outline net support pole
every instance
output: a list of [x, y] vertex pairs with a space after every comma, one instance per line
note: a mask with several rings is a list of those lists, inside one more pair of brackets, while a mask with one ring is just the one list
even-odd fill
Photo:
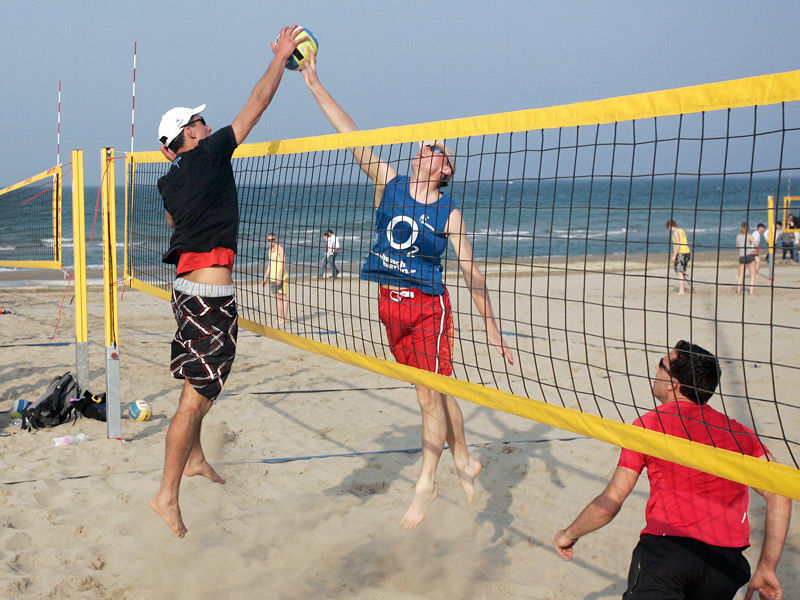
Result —
[[107, 432], [108, 439], [121, 439], [121, 419], [120, 362], [118, 343], [118, 319], [116, 286], [117, 278], [116, 234], [116, 210], [114, 152], [113, 148], [101, 148], [102, 188], [103, 250], [103, 279], [105, 318], [106, 370]]
[[82, 150], [73, 150], [71, 154], [72, 168], [72, 209], [73, 231], [73, 265], [75, 289], [75, 319], [76, 341], [76, 371], [78, 384], [82, 391], [89, 388], [88, 314], [87, 309], [87, 292], [86, 275], [85, 232], [84, 163]]
[[767, 215], [768, 231], [767, 235], [768, 247], [769, 271], [769, 277], [770, 281], [774, 281], [775, 261], [776, 254], [774, 245], [776, 241], [775, 238], [776, 225], [775, 216], [776, 218], [775, 202], [774, 198], [771, 194], [768, 198]]

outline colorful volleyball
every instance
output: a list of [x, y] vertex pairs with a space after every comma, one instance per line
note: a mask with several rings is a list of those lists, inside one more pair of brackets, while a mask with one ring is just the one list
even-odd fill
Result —
[[292, 70], [296, 70], [300, 69], [304, 66], [309, 53], [317, 54], [318, 50], [318, 40], [310, 30], [298, 27], [294, 35], [295, 39], [308, 35], [308, 39], [300, 43], [295, 50], [292, 56], [287, 59], [286, 68]]
[[129, 415], [132, 420], [141, 422], [150, 420], [152, 416], [152, 408], [148, 401], [139, 400], [130, 404], [128, 412]]
[[17, 418], [21, 417], [22, 411], [26, 409], [31, 403], [24, 399], [18, 399], [13, 402], [11, 412], [11, 418]]

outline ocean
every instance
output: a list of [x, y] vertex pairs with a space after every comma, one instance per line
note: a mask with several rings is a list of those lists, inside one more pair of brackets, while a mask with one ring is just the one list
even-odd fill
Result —
[[[673, 218], [686, 232], [693, 252], [735, 250], [735, 237], [743, 221], [753, 228], [760, 222], [767, 223], [767, 195], [786, 195], [790, 189], [790, 182], [776, 177], [698, 177], [618, 178], [534, 181], [454, 182], [448, 191], [462, 210], [477, 261], [488, 263], [521, 261], [530, 265], [530, 257], [641, 254], [667, 254], [670, 250], [666, 221]], [[276, 187], [267, 189], [240, 188], [240, 233], [238, 265], [264, 261], [267, 233], [274, 231], [285, 246], [293, 275], [316, 268], [322, 255], [322, 233], [329, 228], [335, 231], [341, 242], [340, 262], [355, 269], [373, 241], [372, 186], [357, 184], [349, 186]], [[53, 238], [47, 228], [31, 242], [31, 216], [21, 207], [11, 207], [0, 225], [0, 260], [16, 259], [23, 249], [38, 244], [44, 253], [52, 252]], [[102, 236], [97, 187], [86, 187], [87, 267], [102, 269]], [[63, 265], [72, 271], [71, 190], [64, 190]], [[124, 189], [118, 188], [117, 229], [119, 266], [121, 271], [124, 236]], [[153, 245], [163, 245], [168, 235], [165, 222], [159, 235], [149, 235]], [[158, 257], [166, 248], [148, 248], [150, 257]], [[38, 279], [37, 270], [29, 270], [26, 279]], [[162, 227], [159, 216], [150, 228]], [[158, 212], [161, 206], [151, 206], [151, 212]]]

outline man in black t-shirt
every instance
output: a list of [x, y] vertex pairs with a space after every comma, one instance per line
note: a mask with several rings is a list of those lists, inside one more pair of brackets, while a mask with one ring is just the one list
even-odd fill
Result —
[[280, 83], [286, 62], [304, 36], [295, 39], [296, 26], [283, 28], [277, 40], [271, 44], [274, 55], [268, 69], [257, 83], [244, 107], [231, 124], [214, 133], [200, 114], [206, 106], [173, 108], [163, 116], [158, 131], [162, 154], [171, 162], [170, 170], [158, 182], [168, 225], [174, 229], [169, 247], [161, 260], [177, 266], [177, 276], [173, 288], [172, 304], [178, 326], [172, 345], [171, 373], [184, 381], [178, 407], [167, 431], [165, 464], [161, 484], [150, 505], [181, 539], [186, 533], [178, 501], [181, 476], [202, 475], [217, 483], [226, 483], [205, 458], [200, 441], [202, 420], [221, 391], [234, 359], [237, 333], [237, 314], [232, 275], [238, 226], [238, 198], [230, 161], [235, 148], [244, 141], [270, 103]]

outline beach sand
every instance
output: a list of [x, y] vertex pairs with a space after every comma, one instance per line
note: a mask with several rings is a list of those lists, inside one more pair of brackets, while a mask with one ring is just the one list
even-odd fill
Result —
[[[572, 563], [556, 555], [550, 541], [604, 486], [616, 463], [618, 448], [462, 401], [468, 442], [483, 465], [474, 504], [467, 505], [448, 453], [444, 455], [438, 473], [440, 494], [421, 526], [407, 532], [396, 527], [411, 499], [420, 463], [420, 418], [412, 386], [241, 331], [237, 361], [223, 393], [205, 420], [202, 441], [208, 457], [228, 483], [222, 487], [201, 478], [184, 479], [180, 501], [189, 534], [179, 541], [148, 505], [160, 482], [166, 428], [177, 404], [180, 384], [170, 377], [167, 366], [174, 323], [168, 303], [128, 289], [120, 302], [121, 385], [124, 411], [130, 401], [143, 399], [153, 403], [154, 419], [143, 424], [122, 418], [123, 441], [106, 439], [104, 423], [86, 419], [30, 434], [12, 425], [9, 413], [0, 413], [0, 448], [4, 465], [0, 494], [0, 597], [69, 599], [344, 598], [399, 600], [418, 598], [618, 599], [624, 590], [630, 555], [643, 524], [648, 480], [643, 476], [618, 517], [607, 527], [578, 541]], [[40, 289], [0, 289], [0, 305], [14, 312], [0, 317], [0, 409], [8, 410], [14, 397], [35, 398], [51, 378], [76, 367], [72, 307], [65, 305], [55, 338], [51, 342], [64, 289], [53, 286]], [[105, 390], [101, 290], [92, 286], [89, 299], [91, 391]], [[800, 598], [800, 516], [795, 502], [789, 536], [779, 570], [786, 598]], [[764, 501], [755, 494], [751, 503], [752, 547], [745, 553], [754, 567], [763, 534]], [[52, 447], [51, 438], [82, 430], [91, 440], [79, 446]], [[299, 458], [270, 464], [265, 459]]]

